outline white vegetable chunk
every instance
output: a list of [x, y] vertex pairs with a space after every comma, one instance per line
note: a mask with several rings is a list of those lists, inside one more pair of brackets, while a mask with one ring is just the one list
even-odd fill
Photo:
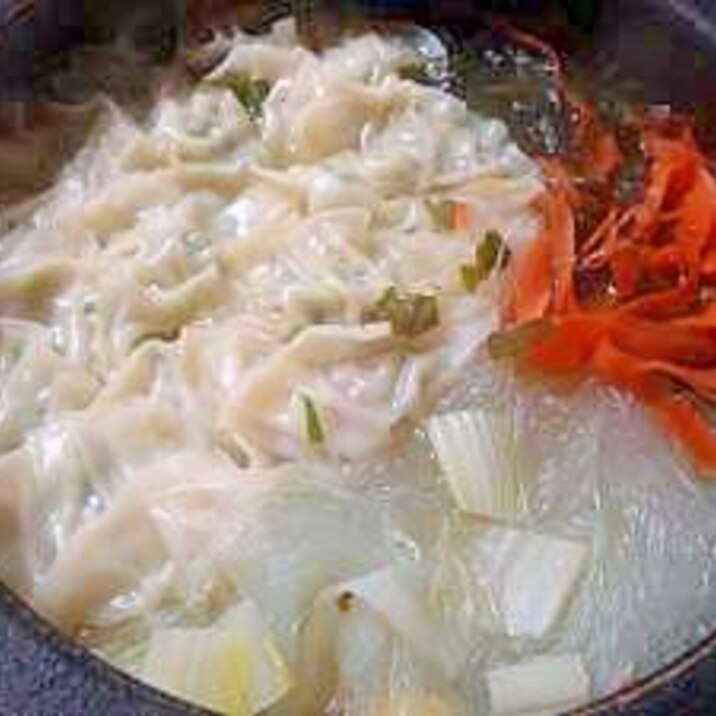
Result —
[[447, 626], [444, 617], [425, 597], [423, 583], [413, 584], [395, 568], [386, 568], [337, 586], [338, 600], [358, 600], [385, 620], [393, 632], [402, 638], [422, 659], [436, 667], [448, 679], [456, 678], [467, 657], [466, 645], [455, 631]]
[[581, 705], [590, 698], [590, 680], [580, 656], [576, 654], [563, 655], [544, 655], [515, 664], [494, 669], [487, 673], [487, 682], [493, 716], [553, 716], [566, 710]]
[[506, 631], [510, 636], [540, 639], [548, 633], [561, 617], [587, 565], [589, 551], [587, 545], [573, 540], [500, 526], [490, 526], [478, 541], [473, 564], [479, 580], [484, 580], [495, 607]]
[[250, 716], [266, 709], [282, 698], [291, 689], [291, 677], [261, 613], [252, 602], [247, 601], [242, 603], [209, 628], [173, 628], [161, 629], [153, 634], [143, 670], [143, 678], [151, 684], [198, 705], [231, 716]]
[[506, 411], [473, 410], [448, 413], [431, 418], [427, 426], [428, 434], [437, 454], [438, 459], [456, 503], [462, 510], [484, 516], [506, 518], [519, 513], [524, 503], [524, 492], [519, 477], [517, 449], [512, 416]]

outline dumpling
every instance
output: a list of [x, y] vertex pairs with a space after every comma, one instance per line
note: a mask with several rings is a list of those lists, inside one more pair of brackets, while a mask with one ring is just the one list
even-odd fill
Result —
[[197, 89], [187, 100], [167, 100], [160, 113], [150, 136], [157, 142], [159, 151], [180, 161], [204, 161], [217, 157], [226, 158], [251, 131], [251, 120], [230, 90], [208, 86]]
[[74, 262], [62, 258], [7, 262], [0, 270], [0, 316], [42, 322], [49, 322], [52, 316], [55, 300], [76, 278], [79, 269]]
[[98, 380], [82, 366], [58, 354], [42, 342], [28, 345], [0, 389], [0, 451], [8, 449], [18, 444], [27, 430], [39, 424], [47, 412], [57, 413], [84, 408], [89, 404], [99, 388]]
[[[41, 613], [70, 632], [120, 592], [130, 590], [168, 558], [168, 548], [153, 512], [178, 511], [184, 516], [183, 526], [192, 525], [195, 531], [187, 541], [197, 551], [201, 550], [208, 535], [215, 529], [215, 513], [220, 513], [226, 502], [227, 490], [237, 482], [238, 474], [230, 463], [210, 454], [180, 452], [150, 463], [137, 470], [105, 511], [81, 527], [51, 567], [47, 575], [35, 590], [34, 601]], [[202, 520], [190, 520], [193, 511], [201, 512]]]

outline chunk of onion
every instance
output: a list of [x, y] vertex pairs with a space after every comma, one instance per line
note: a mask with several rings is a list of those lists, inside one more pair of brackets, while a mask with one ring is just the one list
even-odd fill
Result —
[[420, 658], [437, 669], [442, 676], [449, 680], [457, 676], [467, 657], [468, 646], [445, 617], [425, 596], [425, 584], [416, 578], [415, 583], [395, 567], [389, 567], [341, 584], [335, 588], [337, 603], [344, 608], [355, 600], [382, 617], [393, 632], [403, 640]]
[[505, 518], [513, 516], [522, 510], [524, 502], [524, 491], [520, 480], [517, 449], [512, 415], [507, 410], [491, 411], [479, 410], [453, 412], [435, 416], [427, 423], [427, 431], [452, 494], [460, 509], [483, 516]]
[[245, 601], [226, 614], [212, 626], [203, 628], [162, 628], [152, 635], [142, 674], [143, 679], [154, 686], [200, 706], [231, 716], [252, 716], [279, 701], [291, 689], [291, 679], [284, 661], [273, 640], [269, 629], [259, 609], [251, 602]]
[[521, 662], [488, 671], [486, 676], [493, 716], [552, 716], [580, 705], [588, 700], [590, 693], [590, 680], [580, 656], [576, 654], [544, 655]]
[[587, 544], [569, 539], [495, 525], [489, 527], [476, 542], [473, 558], [473, 567], [478, 578], [484, 582], [507, 633], [514, 637], [542, 638], [552, 629], [564, 611], [587, 565], [589, 552]]

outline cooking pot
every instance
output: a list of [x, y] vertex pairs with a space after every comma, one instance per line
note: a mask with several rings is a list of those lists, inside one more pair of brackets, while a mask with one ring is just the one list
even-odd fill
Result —
[[[617, 86], [628, 85], [635, 99], [677, 107], [696, 117], [702, 141], [716, 148], [716, 2], [710, 0], [469, 0], [367, 0], [363, 2], [323, 3], [334, 15], [359, 10], [374, 17], [409, 18], [467, 42], [489, 11], [545, 35], [578, 65], [588, 68], [587, 75]], [[198, 0], [188, 8], [188, 25], [184, 5], [176, 0], [83, 0], [0, 0], [0, 100], [25, 101], [48, 89], [43, 82], [48, 67], [52, 68], [77, 43], [110, 41], [117, 31], [128, 32], [150, 62], [169, 58], [187, 28], [190, 35], [199, 31], [206, 15], [218, 11], [222, 5], [251, 6], [251, 21], [260, 23], [290, 10], [287, 3], [250, 3]], [[56, 631], [0, 583], [0, 716], [188, 716], [207, 713], [178, 701], [128, 677]], [[693, 649], [659, 671], [578, 712], [582, 714], [675, 716], [716, 714], [716, 630]], [[294, 2], [294, 13], [314, 12], [321, 2]]]

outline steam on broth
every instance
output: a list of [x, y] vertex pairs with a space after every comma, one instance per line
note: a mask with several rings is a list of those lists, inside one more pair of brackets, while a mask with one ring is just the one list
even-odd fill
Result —
[[[110, 103], [89, 140], [51, 188], [28, 207], [13, 207], [0, 250], [0, 575], [47, 618], [119, 667], [182, 698], [226, 714], [377, 716], [554, 713], [602, 696], [659, 666], [702, 637], [715, 623], [716, 498], [706, 478], [714, 453], [703, 403], [713, 399], [709, 284], [716, 213], [716, 183], [688, 131], [633, 115], [621, 122], [644, 135], [642, 191], [625, 196], [621, 135], [569, 92], [553, 65], [557, 90], [577, 115], [577, 154], [562, 161], [525, 154], [504, 122], [476, 111], [432, 81], [438, 72], [405, 38], [362, 35], [317, 54], [301, 46], [289, 21], [264, 36], [221, 36], [209, 51], [221, 59], [200, 81], [163, 96], [147, 123], [132, 119]], [[643, 305], [668, 290], [677, 308], [667, 340]], [[700, 290], [698, 308], [684, 291]]]

